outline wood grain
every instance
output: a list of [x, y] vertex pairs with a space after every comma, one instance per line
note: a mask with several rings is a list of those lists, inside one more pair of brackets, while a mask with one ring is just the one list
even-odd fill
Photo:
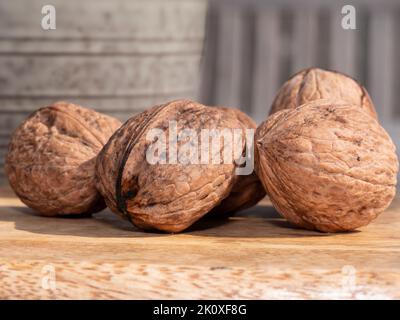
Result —
[[39, 217], [19, 202], [8, 189], [2, 189], [0, 200], [0, 298], [81, 299], [117, 298], [150, 299], [195, 298], [206, 299], [311, 299], [371, 299], [376, 298], [389, 299], [400, 298], [400, 201], [396, 200], [389, 209], [373, 223], [357, 232], [331, 235], [295, 229], [282, 220], [266, 200], [256, 207], [243, 212], [227, 220], [204, 219], [185, 233], [173, 235], [141, 232], [106, 210], [92, 218], [68, 219]]
[[167, 2], [163, 0], [132, 1], [128, 0], [116, 0], [112, 2], [105, 0], [87, 0], [83, 1], [75, 0], [67, 1], [53, 0], [51, 4], [56, 8], [57, 26], [56, 32], [43, 32], [40, 26], [41, 16], [41, 9], [44, 4], [41, 0], [14, 0], [12, 5], [6, 1], [0, 2], [0, 10], [2, 19], [0, 19], [0, 38], [10, 38], [25, 39], [29, 38], [44, 39], [110, 39], [139, 39], [143, 40], [154, 39], [198, 39], [203, 37], [204, 17], [206, 6], [205, 0], [172, 0]]
[[198, 53], [197, 55], [152, 56], [80, 56], [46, 56], [40, 55], [28, 57], [18, 56], [0, 56], [0, 67], [2, 71], [0, 75], [0, 82], [1, 86], [0, 93], [2, 97], [18, 96], [22, 97], [51, 96], [57, 97], [61, 95], [80, 96], [126, 95], [130, 96], [158, 94], [173, 92], [189, 92], [193, 91], [193, 85], [197, 78], [198, 70], [190, 66], [198, 65], [200, 57]]

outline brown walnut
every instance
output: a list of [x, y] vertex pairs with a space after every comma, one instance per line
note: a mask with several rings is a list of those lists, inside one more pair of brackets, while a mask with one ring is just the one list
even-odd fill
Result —
[[276, 112], [258, 127], [255, 137], [256, 149], [256, 171], [276, 209], [291, 222], [301, 227], [328, 232], [334, 232], [352, 230], [368, 224], [388, 207], [395, 195], [398, 163], [394, 145], [388, 135], [375, 119], [358, 107], [347, 104], [335, 105], [314, 101], [294, 109], [287, 109]]
[[311, 101], [322, 99], [327, 99], [334, 103], [343, 102], [361, 107], [365, 111], [377, 119], [377, 114], [372, 101], [366, 89], [356, 81], [348, 76], [338, 72], [324, 70], [317, 68], [308, 68], [297, 73], [284, 83], [278, 92], [271, 107], [270, 115], [282, 109], [292, 109]]
[[105, 205], [101, 196], [95, 188], [95, 164], [96, 156], [108, 139], [121, 124], [118, 120], [77, 105], [62, 102], [58, 102], [51, 106], [42, 108], [32, 114], [17, 128], [12, 137], [6, 159], [6, 172], [11, 186], [20, 199], [28, 206], [46, 216], [91, 213], [104, 209]]
[[[102, 193], [108, 206], [116, 213], [127, 218], [136, 226], [143, 229], [156, 229], [169, 232], [178, 232], [187, 228], [211, 210], [221, 213], [234, 211], [254, 204], [265, 195], [261, 185], [255, 176], [235, 176], [236, 165], [233, 160], [229, 163], [170, 163], [150, 163], [145, 156], [152, 142], [146, 137], [151, 129], [160, 129], [168, 142], [170, 121], [176, 121], [178, 133], [185, 129], [194, 129], [199, 138], [202, 129], [236, 129], [255, 128], [254, 122], [238, 111], [214, 107], [209, 107], [187, 100], [178, 100], [154, 107], [131, 118], [113, 135], [100, 153], [96, 165], [98, 190]], [[249, 187], [250, 192], [244, 192], [243, 196], [228, 203], [223, 201], [232, 191], [239, 192], [235, 187], [239, 184]], [[177, 143], [177, 153], [181, 152], [188, 141]], [[217, 149], [217, 153], [223, 153], [223, 148], [221, 143]], [[169, 156], [171, 148], [168, 144], [165, 153]], [[198, 142], [199, 154], [201, 143]]]
[[[223, 213], [230, 214], [256, 205], [266, 194], [264, 188], [254, 170], [251, 175], [239, 176], [235, 175], [236, 180], [228, 197], [223, 200], [217, 207], [212, 210], [212, 213], [223, 214]], [[256, 123], [249, 116], [237, 109], [220, 107], [221, 110], [235, 114], [239, 121], [243, 124], [245, 128], [253, 129], [257, 129]]]

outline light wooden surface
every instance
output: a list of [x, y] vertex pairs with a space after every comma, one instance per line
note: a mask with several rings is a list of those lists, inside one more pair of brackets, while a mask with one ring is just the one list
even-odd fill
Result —
[[0, 298], [81, 299], [117, 298], [150, 299], [190, 298], [211, 299], [273, 299], [294, 298], [307, 299], [400, 298], [400, 201], [396, 200], [391, 207], [371, 225], [353, 233], [330, 235], [295, 229], [281, 219], [267, 201], [256, 207], [227, 220], [204, 220], [189, 231], [181, 234], [143, 233], [106, 210], [92, 218], [69, 219], [63, 218], [45, 218], [37, 216], [17, 200], [10, 191], [2, 189], [0, 200]]

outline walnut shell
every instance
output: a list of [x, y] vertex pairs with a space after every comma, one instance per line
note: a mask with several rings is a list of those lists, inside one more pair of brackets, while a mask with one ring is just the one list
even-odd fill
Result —
[[272, 115], [258, 127], [255, 137], [256, 149], [256, 171], [276, 209], [291, 222], [304, 228], [330, 232], [347, 231], [366, 225], [375, 218], [388, 207], [395, 195], [398, 163], [394, 145], [388, 135], [375, 119], [358, 107], [347, 104], [335, 105], [327, 103], [322, 105], [316, 101], [293, 109], [282, 110]]
[[[266, 192], [254, 170], [253, 173], [249, 175], [235, 175], [236, 180], [231, 191], [229, 196], [223, 200], [217, 207], [212, 210], [212, 214], [216, 213], [221, 214], [231, 214], [251, 207], [257, 204], [262, 199], [266, 196]], [[257, 127], [256, 123], [249, 116], [237, 109], [232, 108], [218, 107], [220, 109], [226, 112], [234, 113], [238, 120], [243, 124], [245, 128], [256, 129]]]
[[21, 200], [28, 206], [46, 216], [91, 213], [101, 210], [105, 207], [104, 201], [95, 187], [95, 164], [96, 156], [108, 139], [121, 124], [118, 120], [77, 105], [62, 102], [58, 102], [51, 106], [42, 108], [32, 114], [17, 128], [12, 137], [9, 147], [5, 166], [10, 185]]
[[[250, 125], [240, 121], [236, 111], [227, 111], [220, 108], [209, 107], [187, 100], [178, 100], [154, 107], [131, 118], [113, 135], [98, 156], [96, 167], [98, 180], [97, 187], [104, 197], [107, 204], [114, 212], [129, 219], [136, 226], [143, 229], [156, 229], [169, 232], [178, 232], [185, 229], [221, 203], [226, 198], [237, 183], [241, 183], [242, 179], [253, 188], [257, 186], [253, 177], [235, 176], [235, 162], [213, 164], [179, 163], [149, 163], [146, 158], [146, 153], [153, 141], [147, 140], [147, 135], [151, 129], [159, 128], [168, 136], [169, 128], [169, 121], [177, 121], [177, 133], [187, 128], [193, 129], [200, 137], [200, 129], [219, 129], [223, 128], [234, 129], [254, 128], [254, 122]], [[255, 191], [234, 204], [215, 210], [219, 212], [238, 209], [254, 202]], [[177, 149], [178, 153], [182, 151], [183, 143], [178, 143]], [[170, 149], [168, 144], [165, 153], [169, 155]], [[223, 149], [221, 145], [217, 152], [222, 153]]]
[[338, 72], [325, 70], [317, 68], [308, 68], [297, 73], [284, 83], [278, 92], [271, 107], [270, 115], [282, 109], [292, 109], [308, 102], [320, 99], [327, 99], [334, 103], [343, 102], [361, 107], [365, 111], [375, 118], [377, 118], [377, 114], [372, 101], [366, 89], [356, 81], [348, 76]]

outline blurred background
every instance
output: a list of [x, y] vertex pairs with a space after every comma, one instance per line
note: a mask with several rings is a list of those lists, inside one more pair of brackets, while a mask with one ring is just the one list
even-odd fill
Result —
[[[355, 78], [367, 88], [378, 110], [380, 121], [390, 134], [400, 150], [400, 83], [397, 78], [400, 73], [400, 0], [364, 0], [342, 1], [307, 0], [93, 0], [50, 1], [56, 10], [56, 30], [43, 30], [41, 23], [44, 16], [41, 11], [48, 1], [34, 0], [0, 0], [0, 184], [6, 183], [3, 169], [4, 159], [11, 133], [32, 111], [58, 100], [66, 100], [110, 114], [123, 120], [153, 105], [179, 98], [191, 98], [209, 105], [223, 105], [241, 108], [259, 122], [266, 118], [277, 89], [290, 75], [301, 69], [313, 66], [337, 70]], [[353, 5], [356, 10], [356, 30], [346, 30], [341, 27], [343, 5]]]

